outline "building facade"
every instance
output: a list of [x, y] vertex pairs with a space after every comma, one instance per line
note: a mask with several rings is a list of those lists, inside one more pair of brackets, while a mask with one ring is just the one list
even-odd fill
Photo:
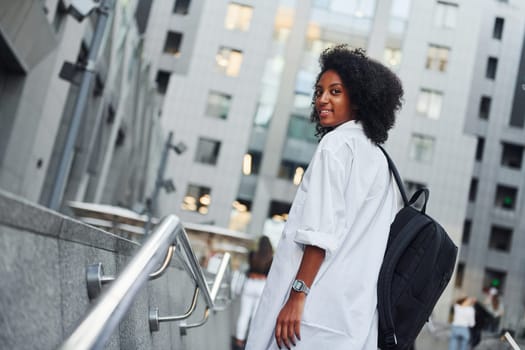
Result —
[[[135, 19], [138, 1], [102, 1], [98, 3], [107, 6], [108, 20], [105, 25], [99, 25], [102, 40], [99, 49], [95, 50], [93, 39], [96, 35], [100, 13], [95, 8], [80, 21], [74, 18], [68, 8], [69, 2], [61, 0], [41, 1], [0, 1], [2, 56], [0, 71], [0, 185], [3, 189], [57, 210], [67, 211], [67, 201], [73, 200], [119, 204], [130, 207], [144, 202], [145, 172], [152, 129], [157, 121], [153, 84], [149, 82], [149, 67], [142, 57], [142, 42], [140, 30]], [[84, 69], [94, 73], [92, 81], [85, 91], [85, 109], [78, 107]], [[77, 132], [72, 128], [76, 107], [80, 111]], [[89, 62], [89, 52], [98, 51], [95, 59]], [[73, 141], [69, 148], [67, 139]], [[72, 64], [64, 67], [66, 61]]]
[[471, 155], [475, 161], [470, 183], [466, 216], [464, 220], [461, 251], [455, 283], [456, 290], [483, 297], [481, 291], [493, 287], [498, 289], [505, 312], [500, 323], [501, 327], [513, 329], [521, 333], [525, 326], [525, 226], [524, 211], [525, 171], [523, 152], [525, 145], [525, 75], [525, 4], [518, 1], [488, 1], [485, 5], [478, 37], [477, 53], [478, 58], [474, 66], [474, 77], [471, 84], [465, 131], [477, 138], [476, 152]]

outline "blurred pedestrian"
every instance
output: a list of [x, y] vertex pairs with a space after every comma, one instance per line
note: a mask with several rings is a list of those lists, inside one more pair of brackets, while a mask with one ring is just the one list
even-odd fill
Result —
[[270, 240], [267, 236], [262, 236], [259, 240], [257, 251], [250, 251], [249, 256], [249, 269], [247, 272], [247, 278], [245, 282], [241, 296], [241, 300], [240, 311], [237, 322], [233, 350], [239, 350], [244, 348], [246, 338], [250, 322], [257, 309], [259, 302], [273, 258], [273, 249]]
[[474, 298], [466, 297], [462, 297], [454, 304], [453, 317], [451, 332], [449, 343], [449, 350], [465, 350], [469, 349], [470, 333], [470, 328], [475, 325], [475, 311], [473, 306], [476, 300]]
[[501, 318], [504, 313], [504, 307], [502, 302], [501, 302], [498, 289], [492, 286], [488, 291], [487, 296], [484, 301], [484, 306], [491, 315], [492, 316], [492, 320], [489, 324], [488, 330], [492, 332], [498, 332]]
[[317, 76], [312, 103], [313, 108], [311, 116], [316, 125], [317, 134], [321, 139], [299, 187], [282, 234], [264, 292], [247, 340], [247, 350], [267, 350], [294, 346], [302, 350], [336, 349], [377, 350], [378, 330], [377, 299], [377, 281], [387, 242], [390, 225], [399, 208], [397, 190], [384, 155], [378, 146], [386, 140], [395, 120], [395, 112], [400, 108], [403, 91], [399, 79], [383, 65], [369, 58], [359, 49], [353, 50], [344, 44], [324, 50], [320, 58], [321, 71]]

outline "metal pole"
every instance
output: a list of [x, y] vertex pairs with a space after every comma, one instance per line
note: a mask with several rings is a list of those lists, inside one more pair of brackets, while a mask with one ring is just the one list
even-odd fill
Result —
[[109, 15], [109, 11], [113, 6], [113, 0], [103, 0], [101, 6], [96, 10], [98, 14], [95, 28], [89, 49], [87, 64], [83, 73], [82, 79], [67, 135], [65, 144], [62, 150], [57, 173], [53, 186], [51, 197], [49, 201], [49, 207], [54, 210], [59, 210], [69, 173], [79, 129], [89, 96], [90, 88], [92, 82], [95, 76], [95, 66], [99, 51], [104, 35], [105, 30]]
[[170, 131], [167, 139], [164, 146], [159, 167], [157, 173], [154, 189], [151, 197], [150, 198], [150, 202], [147, 209], [147, 221], [144, 230], [145, 230], [144, 234], [147, 235], [150, 229], [152, 216], [156, 212], [157, 204], [157, 198], [161, 187], [163, 183], [163, 178], [168, 156], [169, 151], [172, 146], [171, 142], [173, 137], [173, 133], [174, 132]]
[[173, 243], [178, 235], [184, 232], [178, 216], [170, 215], [163, 220], [125, 268], [84, 318], [79, 325], [61, 346], [59, 350], [81, 350], [104, 349], [107, 341], [128, 311], [136, 296], [147, 281], [149, 275], [163, 258], [167, 247]]

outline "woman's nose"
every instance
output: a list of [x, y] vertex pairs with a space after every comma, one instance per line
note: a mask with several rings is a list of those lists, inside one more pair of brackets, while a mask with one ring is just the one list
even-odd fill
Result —
[[325, 92], [321, 93], [318, 99], [319, 103], [324, 104], [326, 104], [328, 101], [328, 94]]

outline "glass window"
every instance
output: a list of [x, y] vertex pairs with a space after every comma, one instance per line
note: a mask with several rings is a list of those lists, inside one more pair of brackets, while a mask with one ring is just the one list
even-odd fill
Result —
[[435, 141], [434, 137], [418, 134], [413, 134], [411, 138], [410, 151], [409, 155], [411, 159], [421, 162], [431, 162], [433, 156], [434, 146]]
[[467, 245], [470, 241], [471, 231], [472, 224], [471, 220], [466, 219], [464, 222], [463, 228], [462, 243], [463, 244]]
[[312, 94], [302, 93], [304, 92], [296, 92], [294, 96], [294, 100], [293, 105], [295, 110], [309, 113], [312, 107]]
[[299, 185], [301, 181], [308, 164], [303, 163], [290, 160], [283, 159], [279, 168], [278, 177], [292, 181], [295, 185]]
[[168, 31], [164, 47], [164, 53], [165, 53], [176, 56], [180, 55], [180, 48], [182, 41], [183, 34], [179, 32]]
[[465, 264], [461, 262], [459, 263], [458, 264], [456, 269], [455, 286], [457, 288], [461, 288], [463, 284], [464, 274], [465, 268]]
[[502, 149], [501, 165], [515, 169], [521, 169], [522, 163], [524, 146], [503, 142], [502, 141], [503, 150]]
[[450, 29], [456, 28], [457, 19], [458, 15], [458, 5], [450, 2], [442, 1], [438, 1], [436, 7], [436, 11], [434, 14], [434, 23], [436, 27]]
[[231, 95], [226, 94], [214, 91], [210, 91], [208, 95], [206, 113], [207, 116], [213, 117], [221, 119], [227, 119], [227, 118], [231, 104]]
[[487, 290], [492, 287], [497, 288], [500, 294], [504, 293], [505, 284], [506, 280], [507, 272], [499, 270], [487, 268], [486, 267], [483, 282], [483, 288]]
[[494, 57], [489, 57], [487, 61], [486, 76], [486, 78], [494, 80], [496, 76], [497, 67], [498, 63], [498, 59]]
[[477, 195], [478, 183], [478, 179], [476, 178], [472, 178], [471, 181], [470, 185], [469, 190], [468, 198], [470, 202], [474, 202], [476, 199]]
[[260, 167], [262, 159], [262, 154], [260, 151], [250, 150], [245, 154], [243, 158], [243, 163], [242, 170], [243, 174], [247, 176], [252, 174], [255, 175], [259, 174]]
[[426, 69], [431, 70], [435, 70], [443, 72], [446, 71], [449, 58], [450, 49], [446, 47], [432, 44], [430, 44], [427, 52]]
[[55, 15], [53, 21], [53, 26], [55, 30], [57, 34], [61, 29], [65, 20], [67, 17], [68, 11], [66, 5], [65, 5], [63, 0], [58, 0], [56, 8]]
[[189, 184], [181, 206], [182, 210], [189, 211], [195, 211], [205, 216], [208, 212], [209, 206], [211, 203], [211, 195], [210, 197], [211, 189], [208, 187], [197, 185]]
[[504, 209], [513, 210], [516, 208], [517, 188], [509, 186], [503, 185], [497, 185], [496, 190], [496, 194], [494, 204], [496, 207]]
[[252, 17], [253, 13], [253, 9], [251, 6], [234, 3], [228, 4], [227, 14], [225, 20], [225, 28], [231, 30], [236, 30], [245, 31], [249, 30], [250, 24]]
[[373, 20], [376, 10], [376, 0], [317, 0], [312, 3], [315, 8], [312, 12], [312, 19], [320, 23], [321, 28], [334, 28], [334, 31], [344, 32], [348, 30], [365, 34], [370, 32]]
[[362, 17], [369, 18], [373, 17], [375, 12], [376, 0], [315, 0], [314, 5], [315, 7], [329, 10], [333, 12], [350, 15], [360, 18]]
[[452, 29], [456, 27], [457, 21], [458, 5], [454, 3], [442, 1], [437, 2], [436, 10], [434, 16], [434, 24], [438, 27], [443, 28]]
[[513, 232], [511, 228], [507, 228], [498, 226], [492, 226], [491, 229], [489, 241], [489, 249], [497, 250], [500, 251], [509, 252], [511, 247], [512, 235]]
[[230, 48], [225, 47], [221, 47], [218, 52], [216, 56], [216, 66], [218, 70], [228, 76], [235, 77], [239, 75], [240, 68], [242, 63], [243, 56], [242, 51]]
[[389, 33], [395, 35], [393, 36], [402, 37], [406, 30], [411, 6], [411, 0], [392, 0], [389, 23], [388, 28]]
[[263, 234], [269, 237], [274, 247], [277, 246], [284, 228], [291, 207], [290, 203], [278, 201], [271, 201], [269, 206], [268, 215], [263, 227]]
[[509, 122], [509, 126], [519, 128], [523, 128], [525, 124], [525, 106], [523, 103], [525, 95], [525, 80], [525, 76], [522, 76], [521, 81], [517, 82], [514, 94], [514, 99]]
[[481, 161], [483, 156], [485, 140], [483, 137], [478, 137], [478, 139], [475, 156], [475, 160], [477, 161]]
[[251, 220], [251, 210], [252, 202], [250, 201], [237, 198], [232, 204], [232, 209], [230, 215], [230, 219], [228, 228], [235, 231], [242, 232], [247, 232], [249, 224]]
[[392, 0], [391, 15], [391, 17], [406, 20], [409, 18], [410, 9], [411, 5], [411, 0]]
[[488, 120], [489, 119], [491, 104], [491, 97], [487, 96], [481, 96], [480, 102], [479, 105], [479, 111], [478, 115], [480, 119]]
[[493, 38], [499, 40], [503, 39], [502, 38], [504, 25], [504, 19], [499, 17], [496, 17], [494, 24], [493, 33]]
[[315, 136], [316, 130], [315, 124], [313, 123], [306, 117], [298, 115], [292, 115], [289, 121], [287, 136], [291, 138], [306, 141], [312, 143], [317, 143], [318, 141], [317, 137]]
[[172, 72], [160, 70], [157, 73], [156, 80], [155, 80], [157, 84], [157, 90], [160, 94], [164, 95], [166, 93], [170, 78]]
[[441, 111], [442, 101], [442, 93], [438, 91], [422, 88], [419, 94], [416, 108], [416, 112], [431, 119], [439, 119]]
[[386, 47], [384, 52], [383, 61], [385, 65], [394, 70], [398, 68], [400, 65], [402, 56], [401, 49], [397, 48], [390, 48]]
[[220, 141], [204, 138], [200, 138], [198, 142], [197, 150], [195, 156], [195, 161], [206, 164], [215, 165], [217, 162], [219, 154], [220, 146], [221, 145]]
[[174, 14], [187, 15], [189, 11], [190, 2], [192, 2], [189, 0], [176, 0], [174, 5], [173, 12]]

